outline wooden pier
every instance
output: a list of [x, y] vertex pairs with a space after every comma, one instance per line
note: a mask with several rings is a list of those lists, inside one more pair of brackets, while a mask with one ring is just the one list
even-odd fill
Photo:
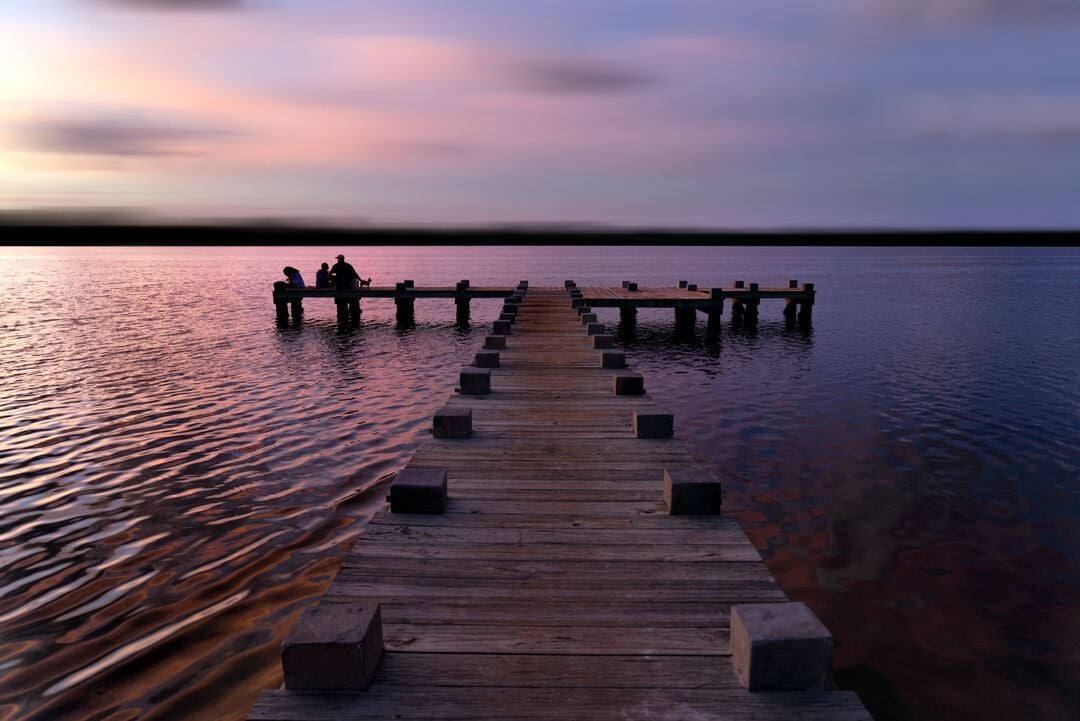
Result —
[[[585, 287], [579, 289], [570, 279], [563, 285], [567, 289], [575, 287], [578, 306], [620, 308], [620, 322], [630, 324], [636, 321], [637, 308], [670, 308], [674, 310], [676, 324], [693, 324], [699, 311], [707, 315], [711, 325], [719, 323], [723, 315], [725, 300], [730, 300], [732, 323], [753, 323], [757, 321], [761, 300], [777, 299], [785, 301], [784, 316], [787, 321], [807, 325], [811, 322], [816, 293], [813, 282], [800, 287], [797, 280], [790, 280], [785, 288], [764, 288], [737, 279], [731, 286], [699, 289], [697, 285], [681, 280], [676, 288], [647, 287], [625, 280], [621, 288]], [[339, 322], [358, 322], [361, 314], [360, 300], [366, 298], [394, 298], [398, 321], [411, 321], [414, 316], [416, 299], [452, 298], [457, 306], [457, 321], [464, 324], [469, 322], [471, 300], [483, 298], [509, 298], [516, 292], [514, 287], [473, 287], [468, 280], [459, 281], [454, 288], [446, 287], [419, 288], [409, 279], [391, 286], [384, 286], [350, 290], [337, 290], [330, 288], [287, 288], [284, 282], [275, 283], [273, 297], [279, 322], [287, 322], [291, 313], [293, 320], [302, 317], [304, 298], [332, 298], [337, 305]]]
[[527, 291], [521, 285], [504, 310], [511, 320], [500, 320], [432, 425], [433, 438], [424, 441], [390, 487], [390, 508], [373, 516], [320, 603], [307, 609], [282, 646], [286, 688], [264, 692], [249, 716], [250, 721], [319, 721], [333, 719], [716, 719], [867, 721], [870, 717], [855, 693], [829, 690], [830, 635], [804, 606], [789, 602], [734, 519], [719, 514], [722, 478], [694, 463], [670, 414], [645, 392], [645, 379], [625, 368], [625, 358], [572, 301], [576, 288]]

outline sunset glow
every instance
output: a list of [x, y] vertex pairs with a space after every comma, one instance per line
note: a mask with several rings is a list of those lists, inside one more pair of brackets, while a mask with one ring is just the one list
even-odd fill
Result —
[[1080, 97], [1074, 69], [1080, 64], [1080, 4], [1050, 0], [1010, 3], [993, 0], [808, 0], [790, 3], [623, 0], [490, 3], [228, 0], [10, 0], [0, 11], [0, 210], [121, 208], [174, 218], [278, 217], [425, 225], [506, 222], [596, 222], [626, 225], [741, 227], [840, 226], [943, 227], [1073, 227], [1080, 223]]

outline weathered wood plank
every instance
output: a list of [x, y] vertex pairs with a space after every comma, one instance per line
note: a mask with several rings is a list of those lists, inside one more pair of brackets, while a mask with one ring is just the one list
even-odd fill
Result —
[[576, 719], [632, 721], [655, 721], [659, 719], [699, 719], [771, 721], [872, 721], [856, 695], [850, 692], [793, 692], [742, 694], [723, 687], [658, 689], [650, 688], [484, 687], [409, 686], [405, 695], [400, 687], [375, 684], [365, 693], [336, 693], [265, 691], [249, 717], [253, 721], [339, 721], [343, 719], [367, 719], [371, 721], [403, 721], [441, 719], [457, 719], [461, 721], [504, 721], [509, 718], [540, 721]]
[[[260, 721], [318, 721], [322, 719], [686, 719], [866, 721], [869, 717], [855, 695], [829, 692], [772, 694], [746, 693], [732, 670], [728, 635], [732, 605], [788, 600], [735, 520], [725, 516], [670, 516], [662, 500], [664, 468], [688, 468], [695, 462], [680, 438], [643, 441], [632, 436], [633, 410], [656, 407], [651, 396], [615, 396], [611, 389], [612, 371], [600, 368], [600, 356], [562, 290], [529, 293], [492, 375], [490, 396], [451, 395], [446, 404], [472, 410], [472, 438], [424, 440], [408, 465], [447, 471], [449, 499], [444, 515], [374, 513], [321, 602], [380, 604], [386, 653], [370, 690], [364, 694], [267, 692], [249, 716]], [[711, 302], [708, 292], [667, 289], [596, 289], [599, 304], [686, 307]]]

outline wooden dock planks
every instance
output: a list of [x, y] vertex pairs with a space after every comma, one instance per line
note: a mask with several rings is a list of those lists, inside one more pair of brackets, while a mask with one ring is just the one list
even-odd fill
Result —
[[450, 500], [445, 515], [376, 514], [346, 559], [321, 603], [374, 602], [381, 604], [386, 653], [369, 691], [331, 693], [275, 691], [265, 692], [248, 717], [254, 721], [316, 721], [323, 719], [832, 719], [862, 721], [871, 718], [855, 694], [844, 692], [749, 693], [739, 685], [729, 657], [728, 624], [732, 604], [787, 601], [735, 520], [722, 516], [669, 516], [661, 498], [664, 466], [691, 465], [691, 456], [678, 437], [662, 441], [633, 438], [631, 410], [654, 405], [651, 396], [615, 396], [610, 389], [613, 371], [600, 368], [600, 356], [562, 291], [531, 290], [492, 377], [491, 395], [450, 397], [449, 404], [473, 410], [473, 438], [424, 441], [408, 466], [448, 470]]

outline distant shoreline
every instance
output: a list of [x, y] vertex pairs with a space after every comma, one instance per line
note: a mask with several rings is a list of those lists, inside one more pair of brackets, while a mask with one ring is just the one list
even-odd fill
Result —
[[833, 229], [733, 230], [635, 229], [594, 227], [488, 227], [466, 228], [338, 227], [258, 224], [171, 224], [99, 222], [93, 219], [72, 218], [64, 221], [36, 222], [6, 216], [0, 211], [0, 244], [12, 246], [88, 244], [106, 246], [138, 245], [143, 246], [202, 245], [256, 246], [277, 245], [479, 245], [502, 246], [510, 245], [623, 246], [648, 245], [717, 246], [967, 246], [1080, 246], [1080, 230]]

